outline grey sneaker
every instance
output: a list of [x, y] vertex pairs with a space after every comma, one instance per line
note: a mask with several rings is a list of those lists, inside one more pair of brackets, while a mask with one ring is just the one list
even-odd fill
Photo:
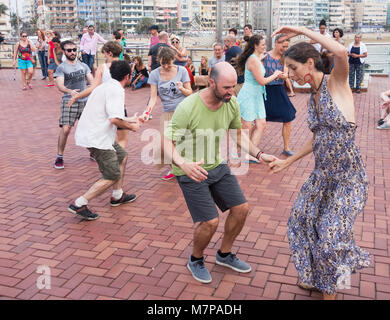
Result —
[[211, 276], [204, 263], [204, 259], [195, 261], [193, 263], [191, 260], [191, 256], [190, 256], [187, 264], [187, 268], [188, 268], [192, 275], [196, 280], [201, 282], [204, 283], [210, 283], [212, 280]]
[[228, 267], [238, 272], [243, 273], [247, 273], [251, 271], [251, 267], [245, 262], [236, 257], [236, 255], [231, 253], [228, 256], [224, 258], [220, 256], [217, 251], [216, 258], [216, 263], [223, 266]]

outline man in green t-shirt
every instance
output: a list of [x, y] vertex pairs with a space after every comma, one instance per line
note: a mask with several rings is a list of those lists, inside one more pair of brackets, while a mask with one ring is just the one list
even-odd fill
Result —
[[255, 146], [251, 143], [247, 135], [241, 131], [241, 120], [238, 102], [233, 95], [235, 86], [237, 82], [237, 75], [235, 70], [228, 62], [220, 62], [211, 69], [209, 87], [184, 99], [177, 107], [172, 119], [164, 133], [164, 145], [165, 157], [172, 161], [174, 173], [181, 188], [194, 223], [198, 223], [195, 229], [193, 253], [189, 258], [187, 266], [195, 279], [204, 283], [212, 282], [211, 276], [204, 264], [203, 253], [217, 229], [219, 220], [216, 204], [222, 212], [231, 209], [225, 223], [225, 231], [220, 249], [216, 255], [216, 263], [230, 268], [236, 271], [244, 273], [251, 271], [251, 267], [230, 252], [234, 241], [244, 226], [249, 207], [236, 178], [231, 172], [228, 166], [219, 153], [220, 144], [229, 129], [235, 129], [237, 133], [237, 142], [243, 150], [258, 158], [268, 162], [274, 160], [273, 156], [264, 154]]

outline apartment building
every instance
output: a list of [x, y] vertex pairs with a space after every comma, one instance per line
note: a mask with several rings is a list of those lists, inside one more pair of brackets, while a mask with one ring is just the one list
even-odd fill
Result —
[[[142, 17], [144, 17], [144, 1], [142, 0], [121, 0], [121, 17], [122, 25], [128, 30], [134, 30], [136, 26]], [[151, 5], [153, 8], [153, 1], [151, 1]]]
[[364, 27], [373, 28], [377, 28], [386, 25], [387, 15], [387, 9], [388, 1], [384, 0], [364, 0], [362, 23]]
[[[10, 18], [9, 14], [9, 10], [8, 11], [4, 14], [0, 15], [0, 32], [5, 35], [10, 33], [11, 29]], [[0, 4], [3, 4], [8, 7], [6, 8], [10, 9], [9, 1], [7, 0], [0, 0]]]

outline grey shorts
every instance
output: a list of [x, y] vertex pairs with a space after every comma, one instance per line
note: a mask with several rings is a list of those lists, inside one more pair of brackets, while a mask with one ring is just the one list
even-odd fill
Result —
[[196, 182], [187, 176], [177, 176], [177, 179], [182, 191], [194, 223], [208, 221], [218, 217], [218, 211], [215, 205], [223, 212], [233, 207], [246, 203], [247, 201], [239, 185], [236, 177], [232, 174], [228, 165], [226, 164], [220, 164], [219, 166], [208, 172], [208, 178], [200, 183]]
[[116, 142], [115, 142], [113, 146], [115, 150], [103, 150], [95, 148], [88, 148], [88, 149], [98, 164], [99, 170], [102, 174], [102, 178], [106, 180], [116, 181], [120, 180], [121, 176], [120, 165], [128, 153]]
[[74, 126], [75, 122], [79, 119], [86, 104], [86, 101], [76, 101], [70, 108], [65, 105], [69, 102], [67, 101], [62, 101], [61, 109], [61, 113], [59, 121], [59, 126], [61, 127], [64, 125]]

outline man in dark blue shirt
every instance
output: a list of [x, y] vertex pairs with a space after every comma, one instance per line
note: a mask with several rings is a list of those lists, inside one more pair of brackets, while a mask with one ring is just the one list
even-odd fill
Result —
[[236, 60], [238, 56], [242, 53], [242, 49], [236, 45], [236, 38], [234, 35], [230, 34], [225, 37], [224, 44], [226, 49], [225, 56], [225, 61], [230, 63], [235, 69], [237, 73], [238, 78], [237, 79], [237, 85], [235, 86], [234, 95], [237, 96], [244, 82], [244, 74], [239, 72], [238, 71], [236, 67]]

